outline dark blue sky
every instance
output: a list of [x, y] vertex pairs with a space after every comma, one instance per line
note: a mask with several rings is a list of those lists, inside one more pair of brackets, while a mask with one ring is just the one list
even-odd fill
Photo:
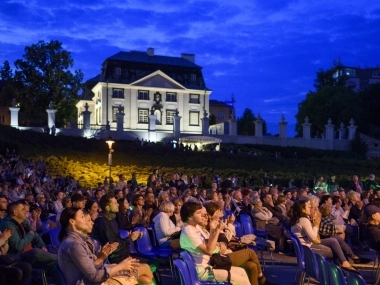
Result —
[[289, 124], [289, 131], [293, 131], [298, 103], [304, 99], [307, 92], [313, 89], [314, 74], [320, 69], [328, 69], [338, 57], [344, 65], [367, 67], [380, 65], [380, 1], [336, 0], [307, 1], [303, 0], [211, 0], [207, 1], [185, 0], [178, 1], [126, 0], [119, 1], [107, 0], [68, 0], [62, 1], [40, 0], [1, 0], [0, 5], [0, 63], [7, 59], [11, 64], [24, 53], [24, 46], [36, 43], [40, 40], [60, 40], [65, 49], [71, 52], [75, 62], [74, 68], [83, 70], [86, 80], [98, 74], [103, 60], [119, 51], [139, 50], [144, 51], [149, 47], [155, 48], [155, 54], [178, 57], [182, 53], [192, 53], [196, 55], [196, 63], [202, 67], [207, 86], [214, 91], [210, 98], [219, 100], [230, 99], [232, 92], [235, 96], [237, 116], [241, 116], [245, 107], [251, 108], [256, 116], [258, 112], [268, 123], [271, 134], [279, 133], [277, 125], [283, 113]]

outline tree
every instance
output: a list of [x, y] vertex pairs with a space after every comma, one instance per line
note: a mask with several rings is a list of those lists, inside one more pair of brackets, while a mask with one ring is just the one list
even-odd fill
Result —
[[[254, 115], [252, 110], [248, 108], [246, 108], [243, 113], [243, 116], [237, 119], [238, 135], [255, 135], [255, 125], [254, 121], [258, 120], [257, 119]], [[263, 133], [266, 134], [266, 123], [262, 118], [263, 122]]]
[[328, 120], [330, 117], [337, 128], [342, 122], [347, 124], [352, 117], [360, 128], [363, 124], [362, 115], [363, 114], [362, 105], [362, 97], [352, 89], [352, 87], [346, 85], [346, 77], [340, 73], [340, 66], [336, 66], [326, 71], [318, 70], [316, 77], [314, 86], [317, 91], [309, 91], [306, 97], [298, 106], [298, 112], [296, 116], [297, 122], [296, 127], [297, 135], [302, 137], [302, 125], [306, 117], [310, 118], [310, 123], [312, 123], [312, 136], [323, 134]]
[[21, 85], [21, 91], [18, 98], [21, 108], [20, 115], [20, 120], [22, 124], [31, 125], [41, 125], [46, 124], [46, 111], [51, 101], [54, 105], [54, 107], [57, 111], [56, 118], [56, 125], [61, 126], [69, 122], [76, 117], [76, 109], [75, 105], [78, 100], [78, 94], [82, 86], [83, 74], [79, 69], [73, 72], [69, 69], [73, 67], [74, 62], [69, 52], [63, 49], [61, 42], [53, 40], [49, 42], [40, 41], [36, 44], [25, 47], [25, 53], [22, 59], [15, 60], [16, 71], [13, 79]]
[[17, 84], [14, 79], [13, 72], [8, 61], [4, 61], [3, 65], [0, 69], [0, 78], [1, 82], [0, 95], [0, 106], [12, 106], [12, 104], [13, 100], [19, 98]]

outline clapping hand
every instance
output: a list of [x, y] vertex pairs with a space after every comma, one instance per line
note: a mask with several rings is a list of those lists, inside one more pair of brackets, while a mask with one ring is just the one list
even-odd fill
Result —
[[125, 259], [120, 263], [122, 263], [125, 271], [128, 271], [133, 272], [137, 270], [139, 266], [140, 265], [139, 260], [135, 259], [131, 257], [129, 257]]
[[2, 232], [4, 233], [0, 233], [0, 237], [6, 241], [7, 241], [12, 234], [13, 234], [13, 230], [11, 229], [6, 229]]
[[142, 232], [139, 230], [132, 232], [130, 236], [130, 237], [132, 240], [133, 241], [137, 240], [138, 238], [142, 237]]
[[111, 244], [110, 244], [107, 242], [102, 248], [97, 256], [103, 259], [106, 259], [110, 254], [116, 250], [119, 244], [120, 243], [115, 242]]

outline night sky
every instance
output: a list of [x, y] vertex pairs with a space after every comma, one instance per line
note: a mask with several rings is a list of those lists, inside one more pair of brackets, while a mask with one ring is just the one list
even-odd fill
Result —
[[110, 0], [24, 1], [0, 0], [0, 63], [7, 59], [11, 64], [24, 53], [24, 47], [40, 41], [59, 40], [65, 49], [70, 51], [75, 62], [74, 69], [82, 69], [87, 80], [100, 72], [101, 64], [106, 58], [120, 51], [145, 51], [151, 46], [157, 55], [178, 56], [182, 53], [193, 53], [197, 64], [202, 66], [207, 87], [213, 90], [211, 99], [228, 100], [235, 94], [237, 116], [241, 116], [245, 107], [251, 108], [255, 115], [259, 114], [267, 121], [269, 132], [278, 134], [278, 123], [283, 113], [289, 124], [288, 134], [293, 134], [298, 103], [304, 99], [307, 92], [313, 89], [314, 74], [320, 69], [328, 69], [338, 57], [344, 65], [356, 67], [374, 67], [380, 64], [380, 1], [339, 0], [297, 1], [273, 0], [221, 0], [199, 1], [184, 0], [178, 1], [124, 0], [114, 1]]

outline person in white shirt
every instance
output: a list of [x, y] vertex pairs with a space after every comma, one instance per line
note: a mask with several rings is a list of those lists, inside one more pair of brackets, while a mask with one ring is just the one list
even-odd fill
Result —
[[[207, 218], [207, 214], [202, 214], [202, 204], [197, 201], [189, 201], [184, 203], [181, 209], [181, 217], [185, 224], [181, 232], [180, 241], [181, 248], [189, 252], [195, 265], [199, 279], [205, 281], [226, 281], [228, 274], [226, 270], [214, 269], [209, 265], [210, 257], [213, 253], [219, 253], [222, 249], [217, 242], [219, 236], [226, 226], [225, 222], [222, 221], [210, 220], [210, 232], [208, 233], [202, 230], [200, 226]], [[231, 274], [231, 283], [234, 285], [243, 285], [247, 284], [256, 285], [270, 284], [266, 280], [263, 274], [256, 254], [253, 250], [247, 249], [225, 254], [230, 258], [232, 265], [230, 272]]]
[[174, 212], [174, 204], [169, 201], [163, 201], [159, 207], [160, 213], [156, 215], [153, 219], [155, 232], [160, 248], [167, 248], [169, 247], [173, 249], [180, 249], [179, 238], [179, 234], [177, 237], [171, 236], [175, 233], [181, 231], [181, 226], [175, 226], [173, 222], [170, 220], [170, 216], [172, 216]]

